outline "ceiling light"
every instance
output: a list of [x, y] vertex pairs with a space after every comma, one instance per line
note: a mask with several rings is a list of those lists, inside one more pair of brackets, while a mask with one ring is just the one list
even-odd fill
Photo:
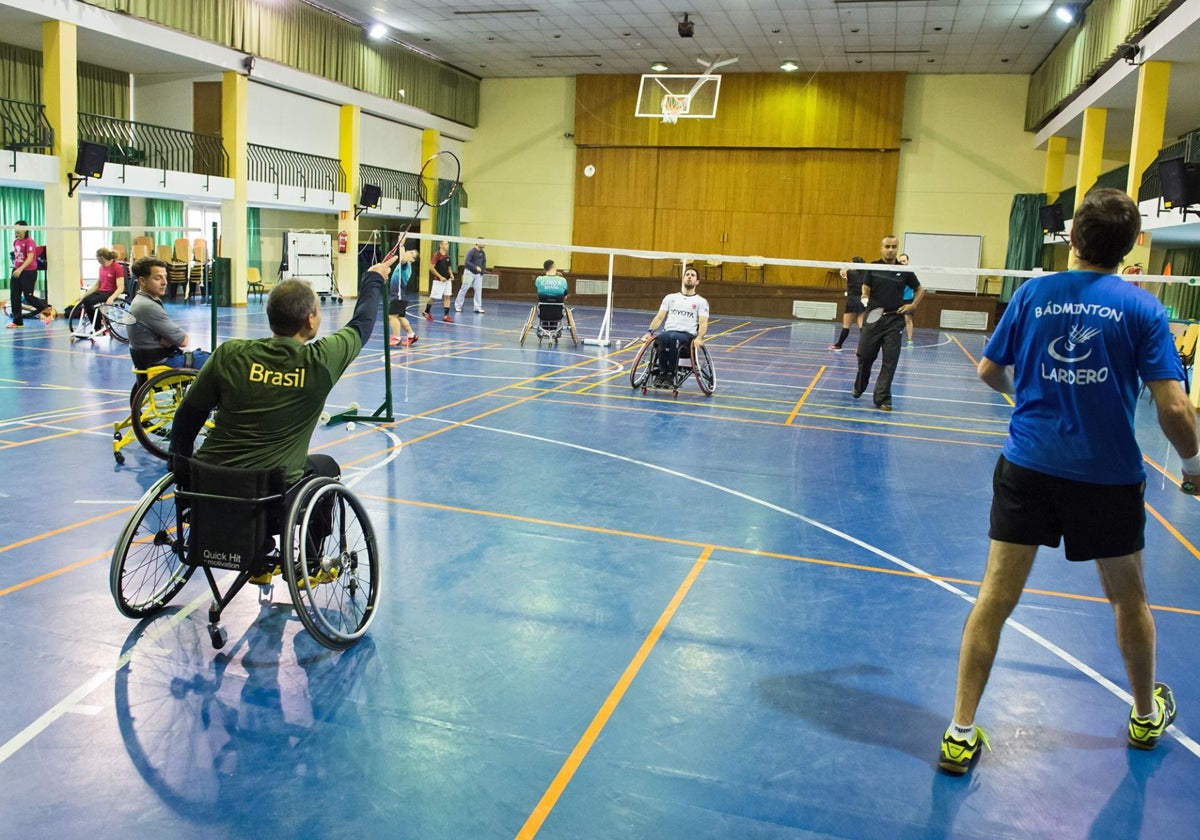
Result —
[[666, 63], [659, 61], [650, 65], [650, 69], [655, 72], [665, 72], [669, 67]]
[[1074, 23], [1076, 15], [1076, 10], [1074, 6], [1064, 5], [1059, 5], [1055, 10], [1055, 14], [1058, 19], [1064, 23], [1069, 24]]
[[387, 35], [387, 29], [385, 25], [381, 23], [376, 23], [372, 25], [368, 31], [368, 37], [373, 40], [379, 40], [383, 38]]
[[798, 63], [792, 60], [785, 60], [780, 66], [780, 70], [787, 72], [793, 72], [799, 69]]

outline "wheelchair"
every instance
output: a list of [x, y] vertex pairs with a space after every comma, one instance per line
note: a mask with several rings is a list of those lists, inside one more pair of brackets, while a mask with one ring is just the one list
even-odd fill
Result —
[[129, 344], [128, 327], [136, 321], [123, 297], [112, 304], [101, 304], [94, 307], [92, 319], [88, 319], [81, 303], [77, 303], [70, 307], [68, 313], [68, 321], [70, 340], [72, 344], [81, 340], [90, 340], [94, 345], [98, 336], [108, 335], [120, 343]]
[[519, 343], [522, 347], [531, 330], [535, 330], [539, 345], [545, 340], [555, 346], [562, 335], [565, 324], [576, 347], [579, 343], [576, 327], [571, 310], [564, 302], [565, 297], [540, 297], [532, 308], [521, 335]]
[[[361, 639], [374, 619], [381, 585], [379, 552], [373, 528], [361, 502], [337, 478], [307, 476], [288, 489], [282, 468], [252, 470], [221, 467], [173, 455], [168, 472], [143, 495], [120, 534], [110, 562], [110, 590], [119, 611], [130, 618], [143, 618], [160, 612], [200, 568], [212, 593], [208, 629], [214, 649], [223, 648], [229, 636], [220, 623], [223, 610], [252, 577], [283, 573], [299, 620], [317, 642], [332, 650], [346, 650]], [[237, 574], [223, 593], [213, 570], [228, 570]], [[269, 600], [274, 586], [262, 584], [260, 598]]]
[[[156, 365], [143, 371], [135, 370], [139, 380], [131, 393], [130, 414], [122, 420], [113, 424], [113, 455], [118, 466], [125, 463], [124, 448], [135, 440], [154, 456], [163, 460], [167, 460], [172, 425], [175, 412], [198, 371], [191, 368], [175, 368], [164, 365]], [[211, 422], [207, 422], [205, 428], [211, 427]]]
[[672, 391], [672, 396], [677, 398], [680, 386], [684, 384], [690, 376], [694, 376], [699, 387], [704, 395], [708, 396], [714, 393], [716, 385], [715, 373], [707, 347], [703, 344], [692, 343], [688, 351], [681, 352], [674, 377], [663, 380], [654, 377], [651, 372], [656, 368], [659, 351], [655, 338], [651, 337], [641, 346], [630, 370], [630, 385], [644, 394], [651, 388]]

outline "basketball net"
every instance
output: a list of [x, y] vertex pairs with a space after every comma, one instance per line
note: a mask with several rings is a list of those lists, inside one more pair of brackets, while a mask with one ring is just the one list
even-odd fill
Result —
[[686, 110], [690, 97], [689, 95], [681, 95], [668, 93], [663, 95], [661, 102], [662, 118], [662, 122], [668, 124], [675, 124], [680, 115]]

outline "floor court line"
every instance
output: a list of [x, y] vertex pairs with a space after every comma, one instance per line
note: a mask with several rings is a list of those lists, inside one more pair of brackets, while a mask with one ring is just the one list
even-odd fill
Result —
[[800, 409], [804, 404], [809, 396], [813, 391], [827, 368], [822, 365], [800, 398], [795, 405], [784, 424], [786, 426], [791, 426]]

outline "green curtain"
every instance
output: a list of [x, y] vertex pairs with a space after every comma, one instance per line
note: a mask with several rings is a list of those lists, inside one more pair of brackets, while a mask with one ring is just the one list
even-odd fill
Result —
[[81, 62], [78, 66], [77, 83], [79, 112], [102, 115], [128, 121], [130, 114], [130, 74]]
[[183, 202], [175, 200], [147, 198], [145, 202], [147, 227], [159, 227], [178, 228], [174, 231], [170, 230], [146, 232], [154, 238], [156, 245], [164, 245], [173, 246], [176, 239], [184, 236], [183, 230]]
[[1167, 249], [1164, 255], [1164, 266], [1170, 264], [1172, 276], [1188, 281], [1157, 284], [1159, 288], [1155, 290], [1158, 297], [1167, 308], [1169, 317], [1186, 320], [1200, 320], [1200, 249]]
[[[1008, 246], [1005, 263], [1006, 268], [1028, 271], [1040, 265], [1043, 240], [1043, 234], [1039, 214], [1040, 208], [1046, 204], [1047, 198], [1045, 193], [1014, 195], [1010, 213]], [[999, 300], [1007, 304], [1015, 290], [1028, 278], [1012, 276], [1004, 276]]]
[[[440, 207], [436, 208], [435, 228], [434, 233], [443, 236], [459, 237], [461, 229], [460, 216], [460, 191], [456, 191], [449, 202]], [[459, 243], [450, 243], [450, 255], [452, 263], [456, 271], [459, 264]], [[446, 190], [450, 182], [443, 181], [439, 190]]]
[[41, 62], [40, 53], [29, 49], [0, 43], [0, 97], [26, 102], [42, 102]]
[[[44, 194], [42, 190], [0, 186], [0, 223], [11, 226], [22, 219], [34, 228], [45, 224]], [[5, 231], [2, 287], [7, 290], [12, 273], [12, 231]], [[33, 228], [31, 234], [35, 240], [41, 244], [45, 243], [45, 232]]]
[[[104, 197], [107, 212], [108, 224], [115, 228], [126, 227], [130, 226], [130, 204], [128, 196], [111, 195]], [[127, 255], [131, 253], [132, 232], [125, 230], [117, 230], [112, 233], [112, 243], [125, 245]]]
[[247, 266], [257, 268], [262, 276], [261, 218], [261, 208], [253, 207], [247, 209]]

